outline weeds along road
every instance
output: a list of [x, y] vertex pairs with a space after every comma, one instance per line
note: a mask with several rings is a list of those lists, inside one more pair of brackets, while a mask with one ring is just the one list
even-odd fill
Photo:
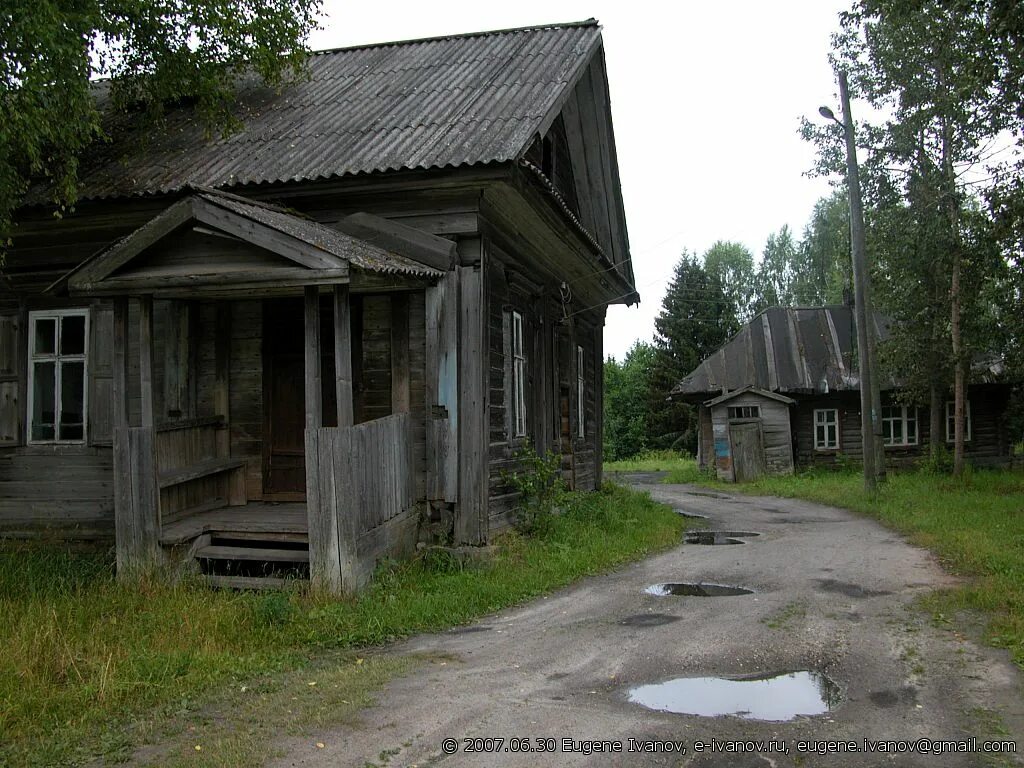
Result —
[[[685, 486], [647, 485], [653, 497], [687, 513], [706, 515], [711, 529], [758, 534], [731, 545], [688, 544], [467, 627], [436, 635], [418, 636], [387, 651], [396, 654], [426, 654], [432, 661], [391, 682], [355, 725], [281, 743], [279, 766], [565, 766], [569, 765], [768, 766], [976, 766], [1024, 764], [1024, 708], [1020, 673], [1003, 652], [983, 647], [947, 627], [939, 626], [914, 603], [924, 593], [956, 583], [930, 555], [874, 522], [837, 509], [800, 501], [731, 495]], [[836, 686], [819, 685], [831, 710], [782, 722], [661, 712], [630, 702], [630, 690], [675, 679], [701, 677], [752, 678], [804, 671]], [[709, 583], [745, 587], [754, 594], [716, 597], [648, 595], [644, 589], [665, 582]], [[1017, 754], [948, 751], [1002, 740], [1014, 742]], [[766, 701], [784, 704], [789, 694], [772, 687], [750, 706], [753, 714]], [[683, 695], [683, 708], [714, 705], [717, 693]], [[814, 711], [799, 701], [797, 711]]]

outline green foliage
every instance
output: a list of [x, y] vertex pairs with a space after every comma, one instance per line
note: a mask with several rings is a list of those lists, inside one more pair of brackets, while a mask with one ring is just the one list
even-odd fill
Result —
[[529, 442], [515, 452], [516, 471], [502, 471], [502, 481], [520, 494], [516, 515], [515, 527], [521, 533], [529, 535], [545, 535], [550, 529], [551, 521], [565, 499], [568, 489], [561, 476], [561, 456], [552, 450], [541, 456]]
[[819, 199], [815, 204], [811, 218], [804, 230], [798, 253], [799, 263], [794, 269], [794, 283], [791, 289], [797, 305], [814, 306], [829, 304], [840, 304], [844, 302], [844, 292], [852, 293], [852, 263], [851, 259], [848, 198], [845, 190], [837, 191], [830, 196]]
[[328, 600], [299, 589], [274, 595], [211, 590], [192, 584], [155, 583], [141, 590], [116, 583], [108, 556], [59, 554], [27, 546], [7, 544], [0, 555], [0, 728], [0, 764], [32, 766], [79, 764], [108, 749], [122, 756], [140, 725], [152, 729], [174, 714], [202, 712], [209, 692], [309, 664], [310, 657], [331, 649], [366, 647], [420, 632], [434, 632], [471, 620], [678, 543], [684, 521], [646, 495], [609, 484], [598, 493], [570, 493], [544, 535], [528, 537], [511, 534], [498, 544], [495, 558], [472, 568], [439, 567], [435, 560], [395, 564], [358, 599]]
[[[1020, 347], [1024, 326], [1019, 310], [1022, 282], [1018, 273], [1020, 233], [1012, 233], [1021, 220], [1014, 211], [1024, 212], [1024, 186], [1021, 182], [1024, 136], [1018, 131], [1024, 103], [1019, 77], [1024, 70], [1024, 16], [1020, 4], [991, 0], [924, 0], [855, 0], [850, 11], [840, 15], [841, 28], [833, 40], [833, 65], [850, 73], [854, 94], [874, 107], [873, 119], [857, 126], [858, 145], [862, 147], [860, 179], [863, 186], [869, 253], [879, 305], [900, 327], [881, 354], [888, 373], [906, 383], [910, 396], [943, 400], [951, 381], [959, 391], [972, 360]], [[817, 172], [845, 174], [842, 129], [831, 123], [823, 127], [804, 121], [803, 134], [819, 146]], [[982, 199], [989, 201], [989, 211], [982, 210]]]
[[637, 341], [620, 364], [613, 357], [605, 361], [604, 366], [603, 429], [604, 439], [603, 456], [606, 461], [620, 460], [639, 453], [647, 448], [651, 432], [647, 400], [650, 389], [650, 378], [655, 352], [651, 345]]
[[[98, 0], [71, 4], [45, 0], [8, 0], [5, 4], [0, 41], [0, 243], [12, 213], [33, 180], [44, 183], [61, 211], [75, 202], [79, 159], [91, 144], [107, 135], [108, 124], [97, 102], [105, 98], [112, 113], [131, 113], [131, 121], [157, 123], [166, 105], [189, 99], [211, 130], [226, 130], [237, 124], [233, 87], [238, 76], [252, 72], [273, 86], [298, 71], [305, 57], [303, 41], [314, 27], [321, 0], [208, 0], [162, 3], [151, 0]], [[101, 87], [89, 81], [98, 77], [113, 78]]]
[[646, 450], [628, 458], [604, 463], [604, 471], [609, 472], [651, 472], [670, 471], [687, 465], [694, 461], [691, 455], [668, 449]]
[[693, 408], [685, 403], [668, 399], [674, 387], [702, 361], [730, 338], [739, 328], [738, 309], [723, 287], [720, 277], [708, 271], [697, 257], [684, 252], [676, 266], [662, 304], [662, 309], [655, 321], [654, 359], [651, 368], [647, 401], [650, 429], [648, 445], [653, 448], [670, 448], [694, 452], [696, 448], [696, 426]]
[[793, 285], [795, 281], [797, 246], [788, 227], [784, 225], [778, 232], [770, 234], [765, 246], [757, 272], [757, 298], [754, 308], [759, 311], [772, 306], [790, 306], [794, 305]]
[[704, 271], [717, 281], [730, 304], [737, 319], [741, 323], [746, 322], [756, 311], [757, 283], [752, 253], [741, 243], [718, 240], [704, 253], [703, 260]]

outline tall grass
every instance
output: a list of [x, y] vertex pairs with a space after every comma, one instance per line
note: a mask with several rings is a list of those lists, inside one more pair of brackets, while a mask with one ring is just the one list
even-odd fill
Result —
[[74, 763], [96, 754], [127, 749], [125, 723], [191, 707], [213, 686], [269, 672], [299, 667], [320, 649], [372, 646], [417, 632], [438, 630], [468, 621], [673, 544], [679, 540], [683, 522], [675, 513], [644, 495], [610, 485], [597, 494], [573, 494], [564, 515], [557, 517], [543, 536], [526, 538], [510, 533], [503, 538], [492, 561], [470, 567], [438, 553], [380, 570], [373, 586], [358, 599], [330, 600], [298, 590], [279, 593], [214, 592], [192, 582], [173, 585], [158, 581], [127, 587], [114, 580], [109, 556], [61, 554], [24, 546], [8, 546], [0, 555], [0, 764], [47, 765]]

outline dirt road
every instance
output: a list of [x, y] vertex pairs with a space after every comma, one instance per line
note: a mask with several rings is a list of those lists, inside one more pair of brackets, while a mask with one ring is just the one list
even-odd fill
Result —
[[[647, 485], [654, 497], [687, 513], [706, 515], [711, 529], [758, 534], [728, 545], [683, 544], [671, 551], [473, 625], [438, 635], [420, 636], [391, 649], [389, 653], [428, 653], [434, 661], [389, 684], [359, 727], [319, 733], [300, 742], [286, 742], [281, 766], [568, 766], [581, 765], [758, 766], [975, 766], [1024, 764], [1024, 703], [1019, 672], [1003, 653], [976, 644], [912, 606], [918, 596], [954, 583], [929, 554], [875, 523], [840, 510], [798, 501], [719, 494], [685, 486]], [[746, 679], [807, 671], [826, 712], [779, 722], [732, 716], [711, 717], [656, 711], [630, 701], [632, 689], [680, 678], [715, 677]], [[712, 687], [707, 694], [677, 696], [673, 706], [713, 708], [715, 704], [755, 714], [767, 703], [778, 718], [790, 703], [798, 712], [816, 711], [804, 692], [756, 689], [747, 704], [722, 703]], [[963, 740], [980, 749], [986, 741], [1017, 738], [1018, 755], [896, 753], [864, 750], [953, 748], [919, 740]], [[753, 594], [721, 597], [661, 596], [645, 593], [645, 587], [666, 582], [710, 583], [746, 587]], [[445, 739], [456, 739], [454, 754], [445, 752]]]

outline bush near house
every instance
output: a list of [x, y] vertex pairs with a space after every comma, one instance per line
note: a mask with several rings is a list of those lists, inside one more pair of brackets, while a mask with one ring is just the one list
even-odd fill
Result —
[[9, 543], [0, 550], [0, 707], [0, 765], [71, 765], [95, 755], [124, 756], [135, 744], [126, 723], [158, 722], [167, 716], [196, 711], [210, 691], [257, 676], [300, 668], [330, 649], [375, 646], [416, 632], [435, 631], [472, 620], [679, 542], [684, 520], [646, 495], [608, 484], [601, 492], [566, 494], [560, 501], [564, 513], [551, 518], [537, 535], [506, 534], [489, 562], [469, 566], [438, 553], [381, 570], [368, 592], [353, 600], [328, 600], [300, 590], [274, 593], [215, 592], [195, 583], [170, 584], [157, 580], [135, 587], [116, 583], [110, 556], [62, 553]]

